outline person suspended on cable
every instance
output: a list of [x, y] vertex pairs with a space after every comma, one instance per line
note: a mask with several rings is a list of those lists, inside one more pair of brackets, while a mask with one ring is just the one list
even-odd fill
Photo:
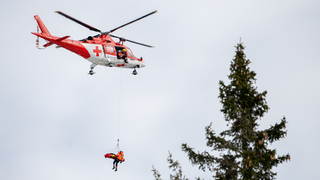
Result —
[[113, 170], [114, 168], [116, 172], [117, 170], [119, 161], [121, 163], [125, 161], [123, 151], [119, 151], [121, 152], [117, 152], [119, 153], [117, 154], [115, 160], [114, 158], [113, 166]]
[[105, 158], [110, 158], [114, 159], [113, 164], [113, 168], [111, 169], [115, 169], [113, 170], [117, 171], [119, 161], [121, 163], [125, 161], [123, 151], [119, 151], [117, 154], [109, 153], [105, 155]]

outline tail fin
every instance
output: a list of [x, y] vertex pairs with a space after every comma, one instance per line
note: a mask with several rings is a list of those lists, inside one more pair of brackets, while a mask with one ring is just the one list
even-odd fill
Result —
[[42, 32], [42, 34], [48, 35], [52, 35], [50, 33], [42, 21], [38, 15], [35, 15], [34, 17], [38, 24]]

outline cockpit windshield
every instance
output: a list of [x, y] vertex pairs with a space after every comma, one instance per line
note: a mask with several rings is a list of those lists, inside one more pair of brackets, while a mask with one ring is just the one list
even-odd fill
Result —
[[129, 52], [129, 57], [134, 57], [132, 51], [128, 48], [127, 47], [128, 54]]

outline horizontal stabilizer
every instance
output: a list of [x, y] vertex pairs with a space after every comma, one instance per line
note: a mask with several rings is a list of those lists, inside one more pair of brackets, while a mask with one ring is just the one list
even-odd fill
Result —
[[[61, 41], [70, 37], [71, 36], [66, 36], [56, 39], [56, 41]], [[54, 44], [53, 42], [50, 42], [44, 45], [45, 48], [50, 46]]]
[[58, 39], [55, 40], [57, 41], [61, 41], [70, 37], [71, 36], [66, 36], [62, 37]]

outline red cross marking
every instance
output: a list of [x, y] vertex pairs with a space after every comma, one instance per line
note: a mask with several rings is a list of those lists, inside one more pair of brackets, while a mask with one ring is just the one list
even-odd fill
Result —
[[93, 53], [96, 53], [96, 56], [99, 57], [99, 53], [102, 53], [102, 50], [99, 50], [98, 46], [95, 47], [97, 48], [93, 50]]

